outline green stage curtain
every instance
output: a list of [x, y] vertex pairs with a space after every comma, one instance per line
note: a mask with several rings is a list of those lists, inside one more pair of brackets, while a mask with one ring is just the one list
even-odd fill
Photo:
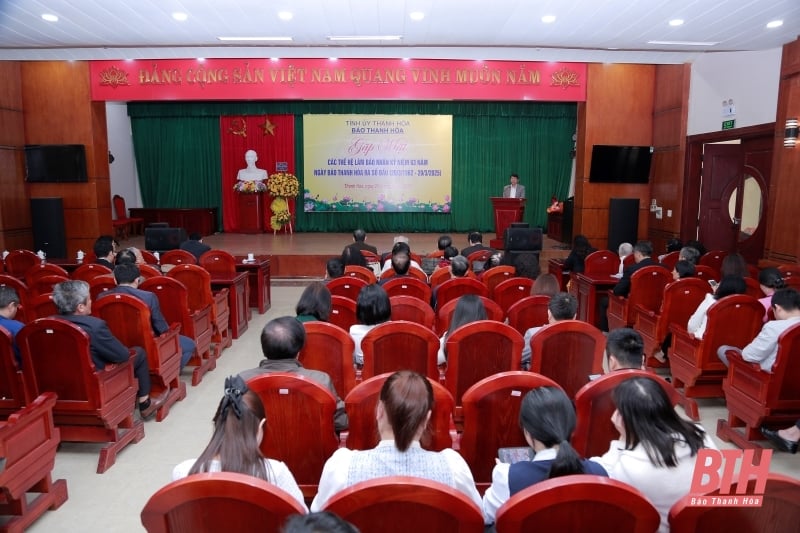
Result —
[[500, 196], [511, 172], [517, 172], [527, 191], [526, 221], [535, 226], [546, 225], [546, 209], [553, 195], [564, 200], [568, 189], [571, 170], [572, 136], [576, 129], [576, 105], [571, 103], [504, 102], [468, 102], [348, 101], [344, 102], [190, 102], [129, 103], [128, 110], [132, 124], [135, 151], [144, 205], [148, 207], [174, 207], [221, 206], [219, 127], [219, 115], [295, 114], [296, 165], [302, 188], [303, 152], [302, 114], [453, 114], [453, 182], [451, 214], [416, 213], [297, 213], [296, 231], [348, 232], [357, 226], [372, 232], [464, 232], [472, 230], [490, 231], [494, 225], [490, 196]]

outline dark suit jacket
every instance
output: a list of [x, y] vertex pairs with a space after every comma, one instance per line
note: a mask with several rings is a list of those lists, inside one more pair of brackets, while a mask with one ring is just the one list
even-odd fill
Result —
[[377, 254], [377, 248], [364, 242], [354, 242], [354, 243], [350, 245], [352, 247], [360, 251], [363, 250], [371, 252]]
[[97, 258], [99, 259], [96, 259], [95, 264], [98, 264], [106, 267], [112, 270], [113, 272], [114, 266], [114, 265], [105, 259], [101, 258]]
[[104, 320], [93, 316], [75, 315], [56, 315], [57, 318], [66, 320], [75, 324], [85, 331], [89, 335], [90, 341], [90, 350], [93, 362], [96, 368], [100, 370], [104, 368], [106, 364], [121, 363], [129, 360], [129, 351], [112, 333]]
[[131, 295], [146, 303], [150, 309], [151, 315], [151, 325], [155, 335], [158, 336], [169, 330], [169, 326], [160, 309], [160, 305], [157, 297], [154, 293], [132, 287], [124, 286], [118, 286], [101, 294], [99, 298], [107, 297], [106, 295], [114, 293]]
[[197, 240], [187, 240], [180, 244], [180, 249], [187, 251], [193, 254], [199, 262], [200, 256], [211, 249], [211, 247]]
[[618, 282], [612, 290], [615, 295], [627, 297], [630, 291], [631, 282], [630, 278], [634, 272], [641, 268], [659, 264], [649, 257], [645, 257], [639, 262], [629, 266], [624, 269], [622, 278]]

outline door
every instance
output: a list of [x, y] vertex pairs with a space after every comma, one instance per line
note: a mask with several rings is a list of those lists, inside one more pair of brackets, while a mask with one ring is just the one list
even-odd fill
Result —
[[[699, 217], [699, 239], [709, 251], [714, 250], [733, 251], [737, 249], [737, 238], [739, 231], [739, 225], [736, 218], [730, 216], [729, 209], [730, 199], [743, 184], [743, 152], [740, 144], [704, 144]], [[737, 199], [741, 198], [742, 194], [735, 194]]]

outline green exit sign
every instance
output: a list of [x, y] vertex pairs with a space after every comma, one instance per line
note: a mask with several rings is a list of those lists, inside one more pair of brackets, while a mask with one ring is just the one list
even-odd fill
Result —
[[735, 125], [735, 119], [730, 119], [732, 120], [726, 120], [722, 122], [722, 128], [720, 129], [725, 130], [734, 129]]

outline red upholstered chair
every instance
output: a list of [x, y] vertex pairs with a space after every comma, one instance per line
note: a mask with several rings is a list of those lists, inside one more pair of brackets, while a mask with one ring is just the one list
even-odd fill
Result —
[[388, 476], [358, 483], [338, 493], [327, 502], [323, 510], [333, 513], [356, 526], [362, 531], [372, 531], [378, 523], [381, 533], [406, 533], [410, 531], [431, 531], [469, 533], [482, 533], [484, 529], [482, 512], [464, 493], [447, 485], [421, 478], [398, 476]]
[[607, 314], [609, 330], [633, 326], [636, 322], [637, 309], [640, 307], [648, 311], [658, 311], [663, 298], [664, 287], [672, 281], [671, 273], [659, 264], [638, 269], [631, 276], [631, 286], [629, 295], [625, 297], [616, 295], [609, 291], [609, 302]]
[[461, 435], [459, 451], [470, 467], [479, 490], [483, 492], [491, 483], [493, 469], [498, 448], [507, 447], [528, 446], [518, 421], [522, 399], [528, 391], [540, 387], [547, 386], [560, 388], [554, 381], [535, 373], [523, 371], [510, 371], [498, 373], [481, 380], [469, 388], [464, 394], [461, 401], [463, 412], [463, 431]]
[[331, 312], [329, 318], [329, 322], [339, 327], [348, 333], [351, 326], [358, 323], [356, 316], [356, 301], [346, 297], [333, 295], [331, 298], [332, 304]]
[[[775, 473], [768, 474], [760, 506], [755, 507], [703, 506], [692, 505], [692, 499], [699, 496], [695, 494], [686, 495], [673, 505], [668, 516], [671, 533], [698, 533], [710, 531], [735, 531], [745, 533], [767, 533], [796, 530], [800, 519], [800, 481], [792, 477]], [[736, 494], [739, 483], [732, 483], [729, 494]], [[720, 494], [718, 489], [703, 495], [709, 497]]]
[[112, 222], [123, 222], [127, 224], [127, 230], [132, 234], [143, 235], [144, 219], [140, 217], [130, 217], [126, 206], [125, 199], [119, 195], [113, 195], [112, 200], [116, 214], [116, 220]]
[[29, 297], [33, 298], [40, 295], [52, 293], [55, 285], [64, 281], [69, 281], [69, 277], [55, 275], [38, 276], [32, 283], [28, 285]]
[[439, 285], [448, 280], [451, 279], [451, 273], [449, 268], [444, 267], [442, 268], [438, 268], [431, 274], [430, 279], [430, 284], [431, 290], [435, 288]]
[[362, 279], [345, 276], [344, 276], [330, 280], [326, 285], [332, 296], [338, 296], [347, 298], [356, 301], [362, 288], [368, 285], [368, 283]]
[[515, 303], [524, 298], [530, 296], [534, 280], [522, 277], [512, 277], [495, 286], [491, 294], [491, 298], [498, 304], [506, 317], [510, 307]]
[[202, 254], [198, 262], [199, 265], [207, 270], [212, 276], [217, 275], [224, 276], [236, 274], [236, 258], [231, 254], [223, 250], [216, 249], [212, 249]]
[[40, 278], [46, 276], [60, 276], [64, 278], [69, 278], [69, 273], [60, 266], [50, 263], [38, 263], [28, 269], [25, 274], [25, 282], [30, 287]]
[[796, 278], [800, 279], [800, 264], [794, 263], [796, 264], [782, 264], [777, 267], [781, 273], [783, 278], [787, 281]]
[[1, 257], [0, 259], [0, 274], [4, 274], [6, 272], [5, 267], [5, 263], [3, 259]]
[[[417, 279], [427, 284], [428, 280], [427, 276], [424, 271], [414, 268], [409, 268], [408, 275], [407, 277]], [[382, 273], [379, 277], [380, 280], [385, 280], [391, 278], [396, 277], [396, 274], [392, 268]]]
[[412, 296], [402, 295], [390, 296], [391, 314], [392, 320], [404, 320], [420, 324], [434, 331], [435, 314], [429, 303]]
[[185, 250], [177, 249], [173, 249], [160, 254], [160, 263], [163, 265], [181, 265], [186, 264], [193, 265], [197, 265], [197, 258], [191, 253]]
[[685, 325], [711, 288], [709, 284], [701, 279], [692, 277], [676, 280], [665, 286], [661, 305], [658, 310], [647, 309], [642, 306], [636, 305], [636, 323], [635, 328], [640, 334], [644, 342], [644, 354], [651, 359], [648, 363], [652, 364], [651, 356], [660, 349], [669, 331], [670, 324]]
[[[605, 274], [609, 275], [618, 273], [620, 260], [619, 255], [609, 250], [598, 250], [587, 255], [584, 260], [584, 274]], [[628, 257], [632, 257], [631, 253]]]
[[158, 297], [160, 308], [167, 322], [171, 324], [180, 324], [182, 333], [193, 340], [196, 345], [196, 350], [187, 364], [195, 367], [192, 374], [192, 385], [196, 386], [202, 381], [204, 374], [216, 368], [216, 359], [212, 353], [213, 324], [211, 318], [211, 306], [207, 305], [197, 310], [190, 310], [188, 290], [182, 283], [175, 279], [165, 276], [159, 276], [145, 280], [138, 288], [152, 292]]
[[682, 393], [682, 405], [688, 414], [695, 420], [698, 416], [697, 403], [691, 398], [719, 397], [723, 396], [722, 381], [729, 369], [718, 359], [717, 350], [722, 345], [744, 347], [756, 337], [763, 324], [764, 307], [755, 299], [746, 295], [729, 295], [715, 302], [707, 311], [707, 326], [702, 340], [697, 339], [686, 331], [685, 325], [671, 324], [671, 330], [673, 335], [670, 362], [674, 386]]
[[33, 314], [27, 311], [29, 295], [28, 287], [21, 279], [7, 274], [0, 274], [0, 286], [5, 285], [14, 289], [16, 292], [20, 302], [20, 307], [17, 312], [15, 319], [25, 323], [33, 320]]
[[[270, 418], [260, 448], [265, 456], [285, 462], [294, 476], [305, 497], [310, 498], [316, 493], [323, 466], [339, 445], [334, 428], [333, 418], [336, 406], [336, 400], [326, 387], [305, 376], [294, 373], [276, 373], [262, 373], [248, 380], [248, 387], [259, 396]], [[313, 421], [313, 423], [297, 423], [300, 421]]]
[[[358, 450], [370, 449], [376, 446], [380, 440], [376, 420], [376, 406], [379, 400], [381, 387], [392, 373], [385, 373], [370, 378], [358, 384], [345, 398], [345, 405], [349, 420], [349, 425], [346, 446], [351, 449]], [[438, 451], [453, 447], [453, 435], [455, 431], [452, 417], [455, 405], [452, 395], [436, 380], [428, 378], [434, 392], [434, 405], [427, 429], [423, 434], [420, 443], [423, 448], [434, 451]]]
[[719, 273], [709, 266], [705, 265], [696, 265], [695, 268], [696, 271], [695, 276], [707, 282], [710, 280], [720, 281], [720, 277]]
[[32, 399], [26, 388], [22, 373], [17, 363], [13, 346], [13, 339], [9, 332], [0, 326], [0, 419], [5, 419], [29, 403]]
[[651, 502], [634, 488], [623, 482], [600, 476], [582, 475], [573, 475], [549, 479], [531, 486], [512, 496], [497, 512], [496, 529], [498, 533], [520, 533], [530, 531], [591, 531], [595, 533], [654, 533], [659, 529], [660, 515]]
[[619, 434], [610, 419], [616, 407], [613, 401], [613, 391], [621, 382], [634, 377], [646, 377], [657, 381], [668, 395], [673, 406], [679, 402], [680, 396], [672, 385], [654, 373], [633, 369], [623, 369], [608, 373], [584, 385], [575, 396], [575, 403], [577, 422], [570, 442], [581, 457], [601, 456], [607, 451], [609, 442], [619, 438]]
[[[436, 326], [435, 330], [438, 335], [443, 335], [448, 329], [457, 305], [458, 299], [455, 299], [440, 307], [437, 313]], [[504, 316], [502, 310], [496, 302], [485, 296], [479, 296], [482, 302], [486, 311], [488, 320], [492, 320], [502, 322]]]
[[394, 277], [386, 282], [382, 285], [384, 289], [390, 297], [400, 295], [413, 296], [429, 304], [431, 299], [431, 287], [425, 282], [416, 278], [406, 277]]
[[347, 331], [332, 323], [317, 321], [303, 322], [306, 334], [306, 341], [298, 356], [298, 360], [305, 368], [323, 371], [329, 375], [334, 385], [335, 390], [344, 398], [356, 385], [356, 374], [353, 362], [353, 354], [355, 347], [354, 341]]
[[[760, 365], [744, 361], [738, 352], [728, 351], [727, 354], [730, 365], [728, 370], [727, 379], [722, 382], [728, 409], [728, 420], [718, 420], [717, 436], [723, 440], [733, 442], [741, 448], [759, 447], [751, 441], [762, 438], [759, 428], [763, 425], [783, 427], [800, 419], [800, 356], [800, 324], [796, 324], [781, 334], [778, 340], [778, 352], [771, 373], [761, 369]], [[737, 429], [743, 427], [743, 433]]]
[[42, 262], [35, 253], [29, 250], [17, 249], [9, 252], [4, 261], [5, 265], [6, 273], [19, 279], [23, 280], [28, 270], [34, 266]]
[[91, 263], [84, 263], [71, 273], [71, 279], [76, 280], [81, 280], [89, 282], [95, 277], [105, 275], [111, 275], [112, 273], [111, 269], [102, 265]]
[[188, 299], [189, 307], [192, 312], [200, 311], [207, 306], [211, 306], [211, 319], [213, 326], [212, 343], [214, 343], [214, 357], [220, 357], [223, 350], [232, 344], [232, 339], [229, 325], [230, 311], [228, 304], [228, 288], [213, 292], [211, 288], [211, 278], [209, 273], [202, 267], [192, 264], [177, 265], [168, 272], [168, 276], [181, 282], [188, 289]]
[[548, 272], [556, 277], [559, 287], [562, 292], [567, 292], [567, 284], [569, 280], [569, 276], [570, 272], [564, 268], [564, 259], [550, 259], [548, 262]]
[[164, 275], [159, 269], [155, 267], [150, 264], [144, 264], [140, 265], [137, 265], [139, 269], [140, 273], [143, 278], [148, 279]]
[[88, 281], [89, 284], [91, 297], [93, 301], [97, 301], [101, 294], [116, 287], [116, 282], [114, 278], [110, 276], [105, 275], [101, 276], [97, 276]]
[[510, 306], [507, 312], [508, 323], [524, 336], [525, 332], [529, 329], [535, 327], [542, 326], [548, 323], [548, 308], [551, 297], [544, 295], [526, 296]]
[[29, 314], [32, 320], [54, 316], [58, 314], [58, 310], [53, 300], [52, 293], [43, 293], [29, 300]]
[[662, 265], [670, 271], [671, 273], [679, 259], [680, 255], [680, 251], [674, 251], [666, 254], [661, 258], [660, 263]]
[[367, 250], [360, 250], [361, 255], [365, 258], [368, 264], [380, 264], [380, 256]]
[[173, 323], [168, 331], [156, 337], [152, 331], [150, 310], [147, 304], [131, 295], [113, 293], [98, 299], [92, 306], [93, 313], [107, 322], [109, 328], [117, 339], [126, 346], [141, 346], [147, 355], [151, 381], [151, 396], [158, 397], [164, 395], [164, 403], [157, 409], [156, 421], [161, 421], [168, 415], [170, 406], [186, 397], [186, 386], [179, 378], [181, 353], [178, 336], [181, 327]]
[[515, 267], [508, 265], [500, 265], [485, 271], [481, 276], [481, 281], [486, 285], [490, 295], [496, 285], [515, 276]]
[[759, 299], [765, 296], [757, 279], [750, 277], [745, 278], [746, 288], [746, 294], [754, 298]]
[[707, 252], [698, 259], [698, 265], [711, 267], [716, 274], [718, 280], [719, 278], [723, 261], [728, 254], [728, 252], [721, 250], [715, 250]]
[[450, 279], [443, 283], [438, 287], [437, 294], [437, 311], [448, 302], [466, 294], [475, 294], [479, 296], [490, 297], [489, 290], [485, 284], [475, 279], [464, 277]]
[[48, 509], [55, 510], [67, 500], [67, 485], [63, 479], [52, 482], [51, 473], [54, 467], [56, 451], [60, 441], [60, 432], [54, 425], [52, 410], [57, 398], [54, 393], [48, 392], [41, 395], [28, 406], [15, 413], [5, 422], [0, 422], [0, 457], [4, 458], [3, 468], [0, 472], [0, 489], [4, 495], [4, 504], [1, 511], [4, 516], [3, 530], [11, 532], [25, 530]]
[[16, 338], [22, 357], [26, 386], [30, 394], [35, 396], [49, 390], [58, 396], [53, 411], [55, 425], [60, 429], [62, 441], [106, 443], [100, 451], [97, 473], [102, 473], [114, 464], [117, 453], [130, 443], [139, 441], [145, 436], [142, 420], [134, 421], [133, 412], [136, 400], [137, 383], [133, 375], [133, 368], [130, 362], [108, 365], [102, 370], [96, 370], [90, 354], [88, 334], [72, 323], [56, 318], [37, 319], [21, 329]]
[[534, 334], [530, 341], [532, 353], [530, 370], [548, 377], [558, 383], [570, 398], [574, 398], [579, 389], [589, 381], [589, 375], [603, 373], [602, 364], [606, 341], [602, 332], [593, 325], [577, 320], [563, 320], [548, 325]]
[[141, 513], [141, 522], [148, 533], [175, 533], [179, 531], [228, 531], [232, 528], [241, 531], [279, 531], [288, 517], [306, 512], [295, 498], [272, 483], [248, 475], [228, 472], [198, 474], [174, 481], [157, 491], [146, 503]]
[[440, 343], [439, 339], [432, 330], [416, 323], [399, 320], [392, 320], [376, 326], [365, 335], [361, 342], [364, 361], [361, 373], [364, 380], [380, 374], [402, 370], [412, 370], [435, 380], [440, 379], [437, 358]]
[[470, 254], [467, 258], [470, 272], [475, 272], [474, 265], [477, 262], [486, 264], [490, 259], [493, 252], [488, 250], [479, 250]]
[[143, 258], [146, 264], [151, 265], [159, 265], [159, 260], [152, 252], [145, 250], [140, 250]]
[[346, 277], [363, 279], [367, 284], [373, 284], [377, 282], [377, 279], [373, 270], [369, 268], [356, 265], [346, 265], [345, 268], [344, 274]]

